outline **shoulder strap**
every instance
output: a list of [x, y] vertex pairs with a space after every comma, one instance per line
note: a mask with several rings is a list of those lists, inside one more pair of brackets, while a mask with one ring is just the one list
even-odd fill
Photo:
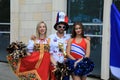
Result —
[[48, 38], [47, 42], [48, 40], [48, 44], [50, 44], [50, 38]]
[[70, 46], [71, 45], [73, 40], [75, 39], [71, 38], [72, 39], [69, 39]]
[[72, 38], [70, 39], [71, 43], [76, 40], [74, 39], [76, 38]]

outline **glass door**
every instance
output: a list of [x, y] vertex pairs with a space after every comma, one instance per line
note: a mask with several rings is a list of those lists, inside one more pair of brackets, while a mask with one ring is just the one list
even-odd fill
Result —
[[0, 61], [7, 62], [6, 57], [7, 54], [6, 49], [10, 42], [10, 0], [0, 0]]
[[94, 61], [95, 65], [94, 71], [89, 75], [93, 76], [100, 77], [101, 71], [101, 60], [102, 44], [102, 37], [103, 23], [102, 25], [103, 21], [103, 0], [67, 0], [67, 12], [69, 19], [69, 23], [70, 27], [67, 32], [67, 33], [71, 34], [72, 26], [73, 23], [76, 22], [82, 22], [84, 26], [85, 30], [84, 28], [85, 32], [85, 35], [90, 37], [91, 38], [90, 43], [91, 41], [91, 53], [90, 58]]

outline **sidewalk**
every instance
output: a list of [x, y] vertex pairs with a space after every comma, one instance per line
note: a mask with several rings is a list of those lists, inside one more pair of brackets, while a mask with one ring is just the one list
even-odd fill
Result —
[[14, 74], [11, 69], [7, 63], [0, 62], [0, 80], [18, 80], [16, 76]]
[[[7, 63], [0, 62], [0, 80], [18, 80], [14, 73], [13, 73], [11, 69]], [[87, 78], [87, 80], [98, 80], [100, 79]], [[71, 78], [71, 80], [72, 80], [72, 79]]]

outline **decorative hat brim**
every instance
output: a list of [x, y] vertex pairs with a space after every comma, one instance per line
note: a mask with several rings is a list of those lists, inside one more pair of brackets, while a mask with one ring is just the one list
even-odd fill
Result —
[[57, 25], [62, 24], [63, 24], [67, 27], [65, 29], [66, 31], [69, 27], [69, 25], [65, 22], [59, 22], [54, 25], [54, 29], [57, 30]]

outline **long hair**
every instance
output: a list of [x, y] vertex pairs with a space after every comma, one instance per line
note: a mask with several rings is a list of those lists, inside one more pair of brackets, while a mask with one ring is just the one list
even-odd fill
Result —
[[39, 38], [40, 38], [39, 25], [43, 23], [44, 24], [46, 29], [45, 36], [46, 38], [47, 30], [47, 26], [45, 22], [43, 21], [42, 21], [38, 23], [36, 29], [36, 37]]
[[84, 34], [84, 27], [82, 23], [80, 22], [76, 22], [73, 24], [73, 28], [71, 38], [75, 38], [76, 37], [75, 26], [78, 25], [82, 28], [82, 32], [81, 35], [80, 33], [81, 37], [85, 37]]

